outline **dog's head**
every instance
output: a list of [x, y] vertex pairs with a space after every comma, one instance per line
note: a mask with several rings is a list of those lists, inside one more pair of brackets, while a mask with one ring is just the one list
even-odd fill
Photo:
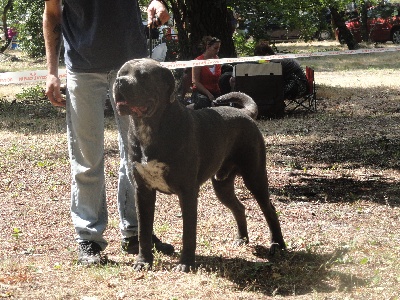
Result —
[[122, 66], [118, 72], [116, 80], [113, 87], [114, 98], [116, 102], [116, 106], [117, 110], [120, 115], [131, 115], [135, 118], [151, 117], [157, 109], [164, 107], [169, 103], [174, 101], [173, 93], [175, 88], [175, 82], [174, 77], [171, 71], [163, 66], [157, 61], [150, 59], [135, 59], [127, 62]]

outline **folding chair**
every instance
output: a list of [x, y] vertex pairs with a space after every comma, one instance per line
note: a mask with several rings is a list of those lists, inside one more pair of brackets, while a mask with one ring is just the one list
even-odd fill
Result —
[[317, 108], [316, 105], [316, 90], [314, 74], [314, 70], [310, 67], [306, 66], [307, 87], [307, 91], [305, 95], [296, 99], [286, 100], [286, 111], [291, 112], [300, 107], [301, 107], [311, 112], [315, 112]]

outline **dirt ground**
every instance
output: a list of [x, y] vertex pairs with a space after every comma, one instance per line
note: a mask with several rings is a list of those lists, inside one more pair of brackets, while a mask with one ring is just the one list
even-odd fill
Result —
[[[199, 214], [196, 258], [199, 270], [188, 274], [175, 273], [170, 270], [178, 262], [181, 246], [182, 220], [176, 196], [158, 195], [155, 231], [163, 240], [176, 246], [176, 254], [171, 257], [156, 253], [153, 271], [135, 272], [130, 268], [135, 258], [120, 253], [116, 196], [118, 165], [117, 133], [112, 117], [106, 117], [105, 150], [105, 167], [109, 224], [105, 236], [110, 243], [105, 252], [111, 262], [103, 267], [86, 268], [76, 264], [76, 246], [69, 213], [69, 166], [66, 142], [64, 112], [50, 107], [46, 101], [13, 102], [16, 87], [0, 85], [0, 298], [21, 299], [315, 299], [400, 299], [400, 142], [400, 90], [398, 80], [400, 76], [400, 51], [386, 54], [308, 59], [299, 60], [302, 66], [310, 65], [316, 69], [317, 96], [317, 112], [311, 113], [300, 110], [279, 119], [257, 120], [265, 139], [271, 198], [277, 209], [288, 248], [287, 253], [271, 258], [268, 254], [268, 229], [256, 203], [238, 177], [236, 193], [246, 207], [250, 237], [249, 245], [237, 248], [230, 245], [236, 231], [232, 215], [217, 200], [208, 181], [200, 190]], [[280, 45], [283, 50], [309, 51], [321, 45]], [[327, 50], [341, 47], [333, 43], [322, 46]]]

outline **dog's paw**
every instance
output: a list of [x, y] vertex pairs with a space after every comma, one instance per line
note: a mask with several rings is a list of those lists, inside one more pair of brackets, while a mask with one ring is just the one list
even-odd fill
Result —
[[248, 238], [238, 238], [234, 240], [232, 244], [232, 246], [237, 247], [245, 245], [249, 243], [249, 242]]
[[269, 255], [272, 256], [278, 255], [282, 255], [284, 254], [284, 250], [286, 249], [285, 245], [282, 246], [278, 243], [272, 243], [269, 250]]
[[188, 264], [180, 264], [176, 265], [173, 269], [173, 271], [178, 272], [183, 272], [187, 273], [191, 271], [194, 271], [194, 266], [186, 265]]
[[138, 255], [136, 258], [136, 260], [133, 266], [133, 268], [135, 271], [139, 271], [148, 270], [152, 268], [152, 261], [153, 263], [152, 255], [146, 259], [143, 255], [139, 254]]
[[134, 270], [139, 272], [140, 271], [146, 271], [151, 269], [151, 265], [149, 263], [139, 262], [135, 262], [133, 266], [133, 268]]

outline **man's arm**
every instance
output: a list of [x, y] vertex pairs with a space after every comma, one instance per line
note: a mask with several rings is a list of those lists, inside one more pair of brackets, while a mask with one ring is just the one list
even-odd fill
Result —
[[65, 100], [62, 98], [60, 90], [60, 81], [58, 76], [58, 72], [60, 53], [62, 38], [61, 26], [62, 20], [62, 7], [61, 0], [46, 0], [43, 16], [43, 30], [46, 52], [46, 57], [48, 74], [46, 84], [46, 95], [50, 101], [55, 106], [65, 106]]

